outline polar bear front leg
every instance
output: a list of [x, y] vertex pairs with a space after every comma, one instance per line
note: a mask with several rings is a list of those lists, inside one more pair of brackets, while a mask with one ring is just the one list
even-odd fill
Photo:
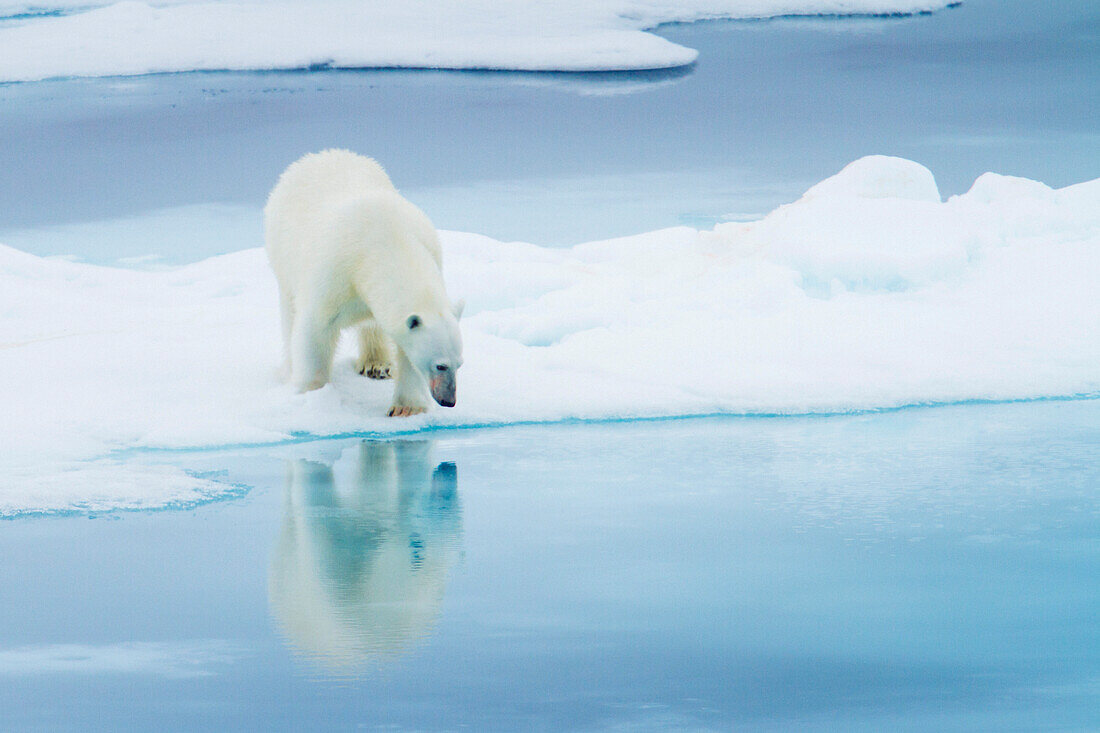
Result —
[[374, 320], [367, 322], [359, 328], [359, 356], [356, 366], [358, 373], [373, 379], [389, 379], [391, 375], [391, 359], [388, 338]]
[[299, 311], [294, 320], [291, 337], [291, 352], [292, 384], [300, 393], [320, 388], [329, 381], [331, 366], [339, 333], [331, 323], [316, 317], [313, 313]]
[[427, 397], [427, 386], [423, 377], [411, 363], [401, 348], [395, 346], [396, 356], [395, 362], [396, 370], [394, 399], [393, 404], [388, 414], [392, 417], [405, 417], [425, 412], [428, 406]]

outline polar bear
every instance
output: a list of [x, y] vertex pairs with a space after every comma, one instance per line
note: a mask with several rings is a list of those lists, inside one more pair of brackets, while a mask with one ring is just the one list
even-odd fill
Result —
[[334, 351], [342, 329], [359, 323], [358, 372], [376, 379], [388, 378], [393, 367], [395, 387], [390, 416], [408, 416], [426, 411], [428, 393], [441, 406], [453, 407], [456, 397], [456, 372], [462, 363], [462, 344], [458, 322], [463, 305], [449, 303], [441, 273], [441, 252], [436, 231], [426, 215], [399, 194], [382, 168], [375, 160], [344, 150], [327, 150], [302, 157], [283, 172], [268, 198], [264, 213], [266, 251], [279, 285], [284, 348], [284, 373], [300, 392], [320, 388], [329, 381]]

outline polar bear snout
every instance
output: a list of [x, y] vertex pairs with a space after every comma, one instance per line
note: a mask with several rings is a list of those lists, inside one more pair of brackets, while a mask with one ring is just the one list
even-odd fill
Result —
[[444, 372], [439, 372], [429, 380], [430, 393], [435, 401], [440, 405], [444, 407], [454, 407], [456, 403], [456, 383], [454, 370], [448, 370]]

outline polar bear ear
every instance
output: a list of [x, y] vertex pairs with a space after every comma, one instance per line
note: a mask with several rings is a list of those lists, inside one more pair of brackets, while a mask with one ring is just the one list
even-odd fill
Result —
[[417, 328], [421, 325], [421, 319], [418, 315], [414, 314], [407, 317], [406, 324], [409, 330], [413, 330]]
[[463, 312], [465, 307], [465, 299], [459, 299], [452, 304], [452, 311], [456, 320], [461, 318]]

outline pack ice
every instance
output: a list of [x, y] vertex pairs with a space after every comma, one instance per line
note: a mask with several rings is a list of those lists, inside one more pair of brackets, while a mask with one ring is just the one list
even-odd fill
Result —
[[626, 419], [667, 416], [830, 413], [965, 401], [1098, 396], [1100, 385], [1100, 179], [1056, 190], [1034, 181], [985, 173], [966, 194], [941, 201], [931, 172], [916, 163], [895, 158], [865, 157], [756, 222], [722, 224], [707, 232], [679, 227], [559, 250], [444, 231], [444, 270], [452, 296], [467, 298], [466, 359], [454, 409], [403, 420], [385, 418], [391, 387], [357, 375], [350, 341], [338, 354], [332, 385], [301, 395], [276, 380], [279, 349], [276, 286], [261, 249], [254, 248], [167, 270], [145, 271], [88, 265], [0, 248], [0, 389], [6, 417], [0, 423], [0, 513], [186, 505], [238, 489], [175, 469], [162, 449], [269, 443], [336, 434], [380, 435], [443, 427], [499, 425], [535, 421]]

